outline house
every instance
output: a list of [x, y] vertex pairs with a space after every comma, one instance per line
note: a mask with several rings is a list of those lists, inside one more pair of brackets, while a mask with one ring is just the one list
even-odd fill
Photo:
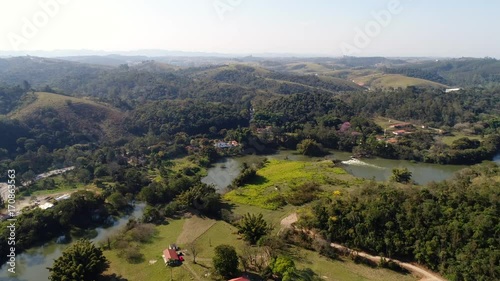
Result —
[[408, 132], [405, 130], [396, 130], [398, 131], [394, 131], [393, 134], [397, 136], [400, 136], [405, 134]]
[[413, 128], [413, 125], [410, 123], [397, 123], [399, 124], [395, 124], [390, 126], [391, 128], [400, 129], [409, 129]]
[[172, 249], [165, 249], [162, 256], [166, 265], [172, 266], [175, 265], [180, 265], [181, 262], [177, 253], [176, 250]]
[[239, 277], [237, 278], [236, 278], [228, 280], [229, 281], [249, 281], [251, 280], [245, 277]]
[[54, 204], [47, 202], [41, 205], [39, 205], [39, 208], [43, 210], [45, 210], [53, 207], [54, 205]]
[[220, 142], [216, 142], [214, 145], [215, 147], [220, 148], [230, 148], [231, 146], [230, 144], [225, 142], [219, 141]]
[[445, 93], [447, 93], [459, 91], [462, 89], [460, 88], [451, 88], [449, 89], [445, 89]]
[[215, 147], [220, 148], [228, 148], [235, 147], [239, 146], [239, 143], [237, 141], [233, 140], [231, 141], [226, 142], [222, 141], [216, 141], [214, 145]]
[[395, 138], [391, 138], [387, 140], [386, 143], [395, 144], [399, 141]]

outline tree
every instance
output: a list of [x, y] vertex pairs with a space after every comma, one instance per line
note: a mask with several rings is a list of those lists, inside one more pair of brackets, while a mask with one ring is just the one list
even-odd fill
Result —
[[188, 244], [188, 249], [191, 253], [193, 257], [193, 263], [197, 264], [196, 263], [196, 259], [198, 252], [198, 246], [196, 242], [194, 241]]
[[314, 140], [310, 139], [305, 139], [297, 145], [297, 149], [301, 154], [309, 156], [320, 156], [324, 154], [324, 151], [322, 146]]
[[242, 218], [237, 226], [238, 230], [238, 233], [243, 235], [244, 239], [251, 244], [255, 244], [261, 237], [269, 233], [271, 229], [263, 218], [263, 216], [260, 212], [258, 215], [247, 213]]
[[391, 180], [397, 182], [402, 183], [406, 183], [410, 182], [412, 175], [412, 174], [407, 168], [397, 169], [399, 168], [395, 168], [392, 170], [393, 176], [392, 174]]
[[109, 263], [103, 254], [100, 248], [95, 247], [92, 242], [86, 239], [80, 239], [76, 243], [65, 250], [60, 258], [56, 259], [52, 268], [48, 268], [50, 272], [50, 281], [57, 281], [70, 280], [77, 281], [89, 281], [98, 280], [102, 273], [109, 267]]
[[215, 270], [219, 274], [224, 277], [229, 277], [233, 276], [237, 273], [239, 260], [238, 261], [238, 256], [234, 247], [229, 245], [222, 244], [215, 248], [215, 255], [213, 258], [213, 263]]
[[269, 267], [274, 275], [275, 275], [279, 278], [285, 279], [285, 277], [289, 275], [296, 270], [295, 264], [291, 258], [287, 256], [280, 256], [278, 257], [273, 259], [270, 264]]

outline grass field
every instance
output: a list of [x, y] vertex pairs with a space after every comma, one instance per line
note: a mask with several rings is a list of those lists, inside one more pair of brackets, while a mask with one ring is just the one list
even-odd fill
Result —
[[482, 137], [478, 135], [467, 135], [462, 133], [456, 132], [452, 134], [454, 135], [452, 136], [442, 136], [440, 140], [444, 143], [448, 145], [451, 145], [455, 140], [466, 137], [470, 139], [476, 139], [481, 141], [482, 139]]
[[316, 252], [295, 248], [296, 253], [296, 257], [295, 261], [298, 268], [310, 268], [319, 276], [324, 280], [335, 281], [405, 281], [418, 280], [413, 276], [400, 274], [386, 269], [372, 268], [361, 264], [357, 264], [348, 259], [332, 260], [321, 256]]
[[223, 196], [227, 200], [240, 204], [257, 206], [262, 208], [275, 210], [281, 205], [274, 199], [287, 194], [291, 186], [296, 186], [306, 182], [315, 182], [321, 185], [327, 191], [331, 191], [341, 187], [349, 187], [350, 183], [356, 183], [360, 180], [357, 180], [339, 167], [335, 167], [331, 161], [324, 161], [314, 162], [300, 161], [278, 160], [273, 159], [269, 161], [264, 168], [257, 171], [257, 176], [248, 184], [227, 193]]
[[423, 79], [415, 78], [397, 74], [385, 74], [378, 73], [370, 75], [357, 77], [352, 79], [358, 84], [362, 84], [365, 86], [375, 88], [390, 88], [388, 87], [399, 88], [397, 87], [405, 88], [409, 86], [431, 87], [434, 88], [446, 88], [447, 86], [442, 84], [427, 80]]
[[374, 118], [373, 121], [378, 125], [384, 129], [386, 129], [390, 127], [392, 125], [400, 123], [404, 123], [404, 121], [402, 121], [398, 120], [379, 116], [379, 117]]
[[[108, 274], [115, 273], [131, 281], [137, 280], [159, 281], [167, 280], [170, 276], [170, 268], [166, 267], [163, 260], [162, 255], [163, 250], [176, 241], [182, 230], [183, 226], [186, 221], [185, 219], [173, 220], [167, 225], [156, 226], [157, 234], [150, 243], [140, 243], [141, 252], [144, 256], [144, 261], [136, 264], [127, 262], [125, 259], [118, 257], [118, 252], [115, 250], [104, 250], [105, 257], [110, 261], [110, 267], [106, 273]], [[183, 267], [174, 267], [171, 272], [175, 280], [190, 280], [190, 273]], [[151, 265], [149, 261], [157, 261]]]
[[[107, 273], [110, 274], [114, 273], [131, 281], [140, 280], [156, 281], [163, 280], [169, 280], [172, 273], [173, 280], [210, 280], [210, 275], [215, 247], [222, 244], [233, 245], [239, 254], [247, 245], [239, 236], [235, 227], [223, 221], [218, 221], [211, 219], [192, 216], [194, 217], [171, 221], [168, 225], [156, 226], [157, 234], [151, 242], [139, 244], [141, 253], [144, 254], [144, 260], [136, 264], [130, 263], [117, 256], [117, 250], [105, 250], [104, 254], [111, 263]], [[380, 281], [384, 280], [391, 281], [407, 281], [416, 280], [411, 276], [407, 276], [383, 269], [375, 269], [362, 265], [356, 264], [349, 260], [333, 260], [327, 259], [314, 252], [292, 247], [291, 251], [298, 268], [310, 268], [325, 280], [362, 281]], [[185, 255], [185, 261], [182, 266], [172, 268], [166, 267], [161, 256], [163, 249], [176, 241]], [[286, 216], [289, 212], [293, 212], [293, 207], [288, 207], [278, 211], [272, 211], [253, 206], [241, 206], [236, 207], [235, 212], [248, 212], [263, 213], [266, 220], [277, 221]], [[193, 264], [193, 258], [188, 246], [194, 240], [197, 248], [197, 263]], [[156, 262], [150, 264], [150, 260]]]

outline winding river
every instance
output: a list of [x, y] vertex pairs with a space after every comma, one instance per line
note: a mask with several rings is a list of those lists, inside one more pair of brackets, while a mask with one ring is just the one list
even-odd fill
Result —
[[[16, 273], [14, 274], [7, 272], [8, 265], [4, 264], [0, 269], [0, 280], [5, 281], [39, 281], [48, 280], [49, 274], [47, 267], [51, 267], [54, 260], [61, 256], [64, 249], [68, 247], [72, 243], [66, 244], [57, 244], [55, 240], [40, 246], [34, 247], [16, 256]], [[97, 236], [91, 239], [94, 243], [102, 242], [116, 233], [123, 228], [131, 217], [140, 218], [142, 215], [145, 204], [136, 204], [133, 211], [130, 215], [126, 215], [115, 221], [113, 226], [106, 228], [96, 228]]]

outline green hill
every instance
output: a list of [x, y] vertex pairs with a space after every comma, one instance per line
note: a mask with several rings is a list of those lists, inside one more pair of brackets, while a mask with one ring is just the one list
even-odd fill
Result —
[[7, 116], [12, 119], [16, 119], [26, 124], [31, 128], [42, 130], [55, 130], [63, 131], [67, 133], [80, 134], [100, 139], [111, 139], [125, 135], [121, 125], [125, 114], [108, 105], [85, 99], [44, 92], [35, 92], [27, 95], [27, 102], [11, 113]]

